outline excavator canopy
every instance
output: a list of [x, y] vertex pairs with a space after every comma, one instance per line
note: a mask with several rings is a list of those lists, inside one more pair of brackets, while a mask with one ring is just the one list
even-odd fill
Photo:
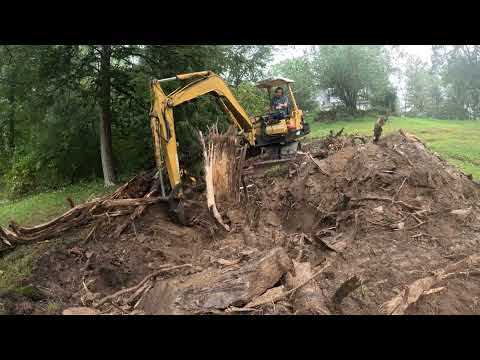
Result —
[[273, 87], [282, 86], [282, 85], [294, 83], [294, 81], [290, 79], [279, 77], [275, 77], [277, 78], [271, 78], [267, 79], [257, 82], [256, 86], [259, 88], [266, 88], [268, 89]]

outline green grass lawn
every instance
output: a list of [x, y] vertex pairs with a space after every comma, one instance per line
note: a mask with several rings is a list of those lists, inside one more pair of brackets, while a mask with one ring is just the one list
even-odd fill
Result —
[[61, 214], [70, 208], [66, 200], [67, 197], [71, 197], [76, 204], [80, 203], [113, 190], [114, 189], [104, 187], [103, 182], [97, 181], [72, 185], [56, 191], [49, 191], [29, 196], [13, 201], [9, 201], [4, 198], [0, 198], [0, 226], [5, 226], [12, 219], [23, 225], [34, 225], [52, 218]]
[[[430, 149], [437, 152], [446, 160], [459, 168], [468, 174], [472, 174], [476, 181], [480, 180], [480, 121], [453, 120], [441, 120], [431, 119], [391, 117], [384, 127], [383, 134], [387, 134], [402, 129], [410, 133], [414, 134], [425, 142]], [[355, 133], [367, 135], [373, 135], [373, 127], [375, 118], [361, 118], [353, 120], [339, 121], [328, 123], [315, 122], [307, 118], [311, 128], [311, 133], [308, 137], [320, 137], [328, 134], [330, 130], [337, 131], [344, 127], [347, 134]]]
[[[77, 184], [55, 191], [44, 192], [13, 201], [8, 201], [4, 195], [0, 194], [0, 226], [6, 226], [11, 219], [13, 219], [22, 225], [35, 225], [49, 220], [61, 214], [70, 208], [65, 198], [71, 197], [76, 204], [84, 202], [90, 199], [115, 190], [112, 188], [105, 188], [102, 181], [96, 181]], [[0, 314], [4, 313], [2, 298], [2, 294], [6, 294], [11, 292], [30, 297], [32, 296], [30, 287], [21, 285], [23, 280], [29, 277], [39, 256], [44, 252], [46, 248], [52, 245], [54, 240], [35, 244], [31, 246], [20, 247], [0, 258]]]

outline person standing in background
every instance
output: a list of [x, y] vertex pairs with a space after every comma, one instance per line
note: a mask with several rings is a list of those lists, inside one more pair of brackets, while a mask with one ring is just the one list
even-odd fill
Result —
[[383, 130], [383, 126], [384, 126], [388, 118], [385, 116], [381, 116], [375, 121], [374, 132], [373, 143], [378, 143], [378, 141], [381, 135]]

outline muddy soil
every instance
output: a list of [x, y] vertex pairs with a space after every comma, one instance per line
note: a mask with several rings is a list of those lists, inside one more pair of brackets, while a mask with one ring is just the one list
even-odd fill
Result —
[[[69, 243], [54, 246], [40, 258], [32, 277], [25, 282], [41, 290], [42, 296], [34, 300], [27, 298], [10, 299], [10, 313], [61, 313], [64, 308], [88, 305], [87, 294], [107, 295], [136, 284], [148, 274], [164, 265], [192, 265], [161, 274], [156, 281], [175, 279], [182, 282], [218, 269], [239, 268], [258, 254], [279, 247], [284, 248], [290, 258], [298, 262], [309, 262], [314, 270], [328, 261], [330, 265], [315, 280], [329, 304], [330, 311], [335, 314], [381, 314], [381, 305], [414, 281], [429, 275], [433, 271], [480, 251], [480, 187], [467, 176], [449, 165], [416, 139], [402, 132], [382, 138], [378, 144], [357, 142], [353, 137], [343, 136], [336, 142], [316, 141], [305, 145], [293, 161], [257, 169], [246, 177], [248, 199], [243, 196], [240, 204], [217, 204], [232, 230], [228, 233], [216, 225], [206, 212], [199, 211], [192, 227], [181, 226], [170, 221], [165, 204], [154, 204], [119, 238], [99, 237], [83, 243], [86, 228], [71, 234]], [[441, 291], [423, 295], [407, 310], [406, 314], [476, 314], [480, 312], [480, 279], [474, 270], [468, 275], [448, 279], [436, 285]], [[287, 298], [275, 304], [266, 304], [238, 314], [288, 314], [294, 312]], [[335, 303], [335, 295], [341, 285], [354, 276], [361, 280], [361, 284], [344, 298], [341, 305]], [[149, 309], [162, 307], [162, 296], [149, 297]], [[59, 305], [54, 311], [46, 309], [46, 304], [53, 301]], [[111, 305], [104, 312], [126, 312]], [[203, 203], [203, 195], [195, 195], [197, 204]], [[146, 311], [139, 302], [138, 312]], [[276, 287], [286, 284], [284, 278]]]

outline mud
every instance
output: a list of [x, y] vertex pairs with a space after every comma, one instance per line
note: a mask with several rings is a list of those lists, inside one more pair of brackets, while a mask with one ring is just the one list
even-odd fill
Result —
[[[171, 221], [163, 204], [149, 206], [143, 216], [135, 221], [135, 225], [118, 238], [101, 237], [82, 243], [86, 228], [71, 234], [68, 244], [60, 243], [53, 247], [40, 258], [33, 275], [28, 281], [42, 291], [42, 299], [15, 298], [11, 313], [46, 313], [45, 303], [54, 301], [60, 305], [53, 313], [61, 313], [64, 308], [85, 305], [87, 292], [104, 296], [136, 284], [152, 271], [165, 264], [193, 266], [159, 275], [157, 283], [167, 279], [184, 282], [209, 271], [231, 267], [240, 267], [257, 254], [278, 247], [284, 248], [290, 258], [298, 262], [308, 262], [314, 270], [329, 261], [331, 265], [316, 278], [316, 283], [328, 301], [327, 305], [332, 313], [355, 314], [380, 314], [382, 304], [397, 294], [407, 285], [453, 262], [480, 251], [480, 236], [479, 185], [427, 149], [421, 142], [402, 132], [382, 138], [378, 144], [363, 143], [350, 136], [340, 136], [336, 141], [318, 141], [306, 144], [292, 162], [256, 169], [246, 177], [248, 200], [243, 194], [240, 204], [219, 203], [218, 208], [231, 227], [229, 234], [216, 225], [207, 213], [199, 210], [192, 227], [177, 225]], [[480, 310], [480, 277], [474, 271], [468, 276], [453, 277], [436, 285], [445, 289], [423, 296], [407, 310], [407, 314], [477, 314]], [[352, 275], [362, 280], [361, 284], [344, 298], [340, 307], [334, 304], [335, 293]], [[290, 314], [295, 310], [286, 298], [273, 306], [269, 304], [261, 306], [253, 313], [272, 314]], [[163, 295], [149, 298], [149, 307], [162, 308]], [[204, 200], [202, 194], [194, 193], [192, 201], [199, 206]], [[284, 280], [274, 286], [286, 285]], [[314, 154], [313, 160], [306, 154]]]

